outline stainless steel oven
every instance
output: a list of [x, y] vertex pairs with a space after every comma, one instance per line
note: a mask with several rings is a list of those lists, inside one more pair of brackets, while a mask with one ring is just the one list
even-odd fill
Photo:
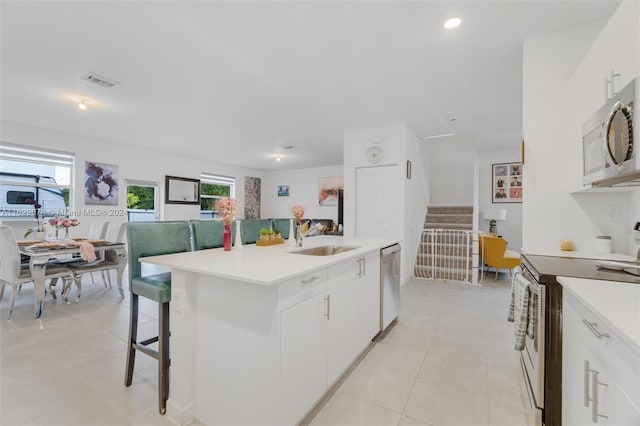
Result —
[[545, 332], [546, 288], [544, 285], [540, 285], [523, 264], [522, 269], [523, 276], [529, 281], [529, 287], [530, 297], [534, 298], [535, 306], [535, 312], [533, 320], [533, 338], [526, 336], [524, 349], [521, 353], [520, 360], [528, 402], [527, 418], [529, 426], [542, 426], [543, 422], [543, 418], [545, 395]]

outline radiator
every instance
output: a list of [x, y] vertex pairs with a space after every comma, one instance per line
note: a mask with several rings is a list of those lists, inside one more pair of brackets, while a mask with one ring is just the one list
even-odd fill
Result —
[[473, 232], [469, 230], [437, 229], [425, 229], [422, 233], [414, 270], [414, 277], [428, 279], [472, 283], [472, 256]]

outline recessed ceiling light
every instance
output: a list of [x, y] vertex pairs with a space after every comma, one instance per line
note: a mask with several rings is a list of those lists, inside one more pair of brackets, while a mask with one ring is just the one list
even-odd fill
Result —
[[460, 18], [454, 17], [455, 18], [448, 19], [444, 24], [444, 28], [449, 29], [454, 29], [460, 26], [462, 21]]
[[86, 110], [88, 106], [89, 100], [84, 98], [79, 98], [78, 101], [78, 108], [81, 110]]
[[279, 155], [276, 156], [276, 161], [280, 162], [281, 160], [281, 156]]

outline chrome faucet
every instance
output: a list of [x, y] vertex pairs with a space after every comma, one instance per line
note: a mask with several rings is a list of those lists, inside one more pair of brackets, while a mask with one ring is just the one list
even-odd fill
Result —
[[303, 245], [303, 238], [300, 225], [299, 227], [298, 225], [296, 236], [296, 246], [298, 247], [302, 247]]

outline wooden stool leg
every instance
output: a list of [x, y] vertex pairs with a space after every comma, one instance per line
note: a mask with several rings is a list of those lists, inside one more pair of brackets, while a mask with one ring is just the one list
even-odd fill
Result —
[[129, 333], [127, 359], [125, 377], [125, 386], [130, 386], [132, 382], [136, 353], [133, 345], [137, 343], [138, 313], [138, 306], [139, 302], [137, 294], [131, 293], [130, 308], [130, 314]]
[[159, 406], [159, 413], [163, 415], [166, 413], [166, 403], [168, 398], [169, 388], [169, 369], [170, 365], [169, 350], [169, 302], [167, 302], [159, 305], [159, 327], [158, 334], [159, 338], [158, 343], [158, 384]]

